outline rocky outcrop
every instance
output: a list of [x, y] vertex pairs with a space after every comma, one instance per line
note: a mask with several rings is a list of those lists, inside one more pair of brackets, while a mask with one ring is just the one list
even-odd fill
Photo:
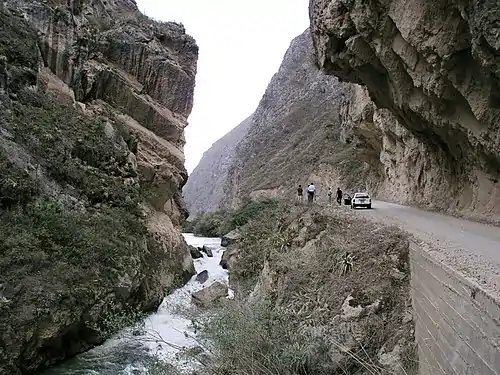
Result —
[[204, 153], [202, 158], [199, 163], [190, 175], [186, 184], [183, 189], [183, 193], [189, 213], [192, 217], [203, 212], [212, 212], [217, 210], [224, 198], [224, 190], [228, 177], [228, 172], [234, 161], [235, 149], [241, 140], [245, 137], [252, 122], [250, 116], [228, 133], [217, 141]]
[[[258, 321], [267, 333], [266, 338], [279, 337], [282, 350], [292, 343], [295, 348], [304, 345], [307, 358], [303, 369], [309, 373], [353, 373], [368, 374], [372, 372], [402, 374], [418, 372], [414, 343], [414, 327], [411, 317], [408, 252], [409, 248], [407, 236], [398, 230], [369, 222], [336, 207], [306, 209], [296, 206], [279, 215], [267, 215], [268, 219], [242, 227], [246, 240], [238, 245], [229, 270], [230, 289], [234, 291], [235, 306], [246, 306], [252, 311], [265, 311]], [[243, 335], [246, 345], [238, 355], [243, 356], [265, 347], [262, 340], [250, 340], [249, 335]], [[271, 316], [270, 311], [279, 313], [279, 325]], [[243, 365], [234, 360], [234, 369]], [[352, 267], [347, 270], [345, 266], [348, 261]], [[252, 319], [250, 313], [243, 319]]]
[[222, 236], [221, 241], [221, 246], [223, 247], [227, 247], [241, 240], [241, 231], [238, 229], [234, 229], [234, 230]]
[[375, 3], [335, 0], [310, 0], [311, 27], [318, 63], [325, 72], [337, 76], [343, 80], [364, 85], [380, 111], [375, 111], [374, 120], [383, 136], [383, 151], [380, 162], [384, 163], [388, 183], [399, 185], [400, 193], [394, 188], [388, 193], [404, 201], [485, 219], [500, 219], [500, 213], [500, 108], [499, 27], [500, 7], [496, 2], [450, 1], [426, 1], [414, 2], [394, 0]]
[[198, 48], [178, 23], [155, 23], [140, 14], [133, 0], [107, 0], [39, 1], [7, 0], [0, 9], [0, 164], [1, 171], [0, 197], [0, 296], [0, 374], [28, 373], [88, 349], [101, 342], [120, 326], [106, 326], [115, 313], [155, 310], [168, 291], [186, 281], [195, 273], [189, 250], [179, 231], [179, 224], [186, 215], [180, 192], [187, 178], [183, 156], [184, 130], [192, 105]]

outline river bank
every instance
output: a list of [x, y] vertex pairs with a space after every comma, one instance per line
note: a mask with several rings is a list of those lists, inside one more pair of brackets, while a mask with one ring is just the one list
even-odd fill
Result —
[[213, 257], [206, 256], [194, 260], [195, 268], [198, 274], [204, 271], [208, 271], [208, 280], [203, 283], [198, 282], [195, 276], [184, 286], [176, 290], [165, 298], [156, 313], [150, 315], [138, 325], [124, 330], [102, 345], [73, 359], [66, 361], [43, 372], [39, 375], [140, 375], [144, 374], [155, 375], [165, 375], [167, 370], [171, 374], [192, 372], [198, 365], [195, 359], [191, 356], [182, 354], [187, 350], [197, 346], [195, 327], [187, 316], [190, 309], [194, 309], [191, 295], [217, 282], [228, 284], [228, 273], [219, 265], [224, 249], [220, 247], [220, 239], [216, 238], [196, 237], [191, 234], [183, 234], [186, 241], [190, 246], [201, 247], [206, 246], [212, 250]]

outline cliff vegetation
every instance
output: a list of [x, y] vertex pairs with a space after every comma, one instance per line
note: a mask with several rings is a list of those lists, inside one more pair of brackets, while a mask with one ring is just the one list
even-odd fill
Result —
[[[127, 116], [127, 106], [141, 101], [150, 108], [150, 112], [169, 116], [180, 124], [190, 111], [189, 95], [193, 90], [197, 48], [193, 42], [177, 24], [156, 24], [140, 15], [133, 3], [109, 2], [107, 12], [97, 9], [92, 2], [80, 1], [71, 2], [7, 1], [0, 10], [0, 319], [0, 374], [29, 373], [75, 355], [100, 343], [112, 333], [102, 327], [110, 315], [154, 310], [167, 292], [187, 281], [194, 272], [188, 249], [177, 228], [184, 213], [180, 200], [180, 190], [185, 180], [182, 150], [182, 127], [157, 119], [145, 121]], [[171, 88], [154, 86], [144, 72], [148, 47], [136, 32], [151, 33], [155, 27], [164, 31], [163, 37], [157, 33], [150, 42], [160, 51], [161, 41], [172, 44], [161, 48], [177, 54], [176, 67], [190, 79], [182, 83], [185, 95]], [[115, 82], [112, 101], [99, 93], [99, 87], [111, 89], [110, 75], [124, 73], [112, 59], [96, 52], [95, 48], [111, 48], [102, 37], [110, 30], [106, 25], [113, 12], [116, 16], [113, 41], [120, 44], [120, 54], [128, 46], [130, 52], [142, 48], [145, 61], [139, 66], [130, 59], [123, 62], [123, 69], [133, 70], [151, 96], [143, 95], [137, 81], [125, 75]], [[164, 108], [154, 101], [164, 96]], [[97, 66], [99, 70], [90, 76], [90, 69]], [[168, 64], [174, 65], [174, 57], [170, 55]]]

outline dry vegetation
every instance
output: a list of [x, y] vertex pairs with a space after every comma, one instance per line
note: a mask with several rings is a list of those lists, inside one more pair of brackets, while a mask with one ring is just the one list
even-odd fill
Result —
[[[238, 245], [237, 261], [230, 270], [230, 280], [238, 298], [226, 304], [205, 323], [203, 331], [204, 342], [216, 356], [211, 370], [218, 374], [416, 374], [417, 367], [415, 358], [412, 321], [405, 318], [411, 310], [409, 295], [408, 242], [406, 235], [396, 228], [379, 227], [367, 222], [346, 217], [329, 209], [299, 207], [284, 203], [272, 213], [251, 221], [244, 228], [244, 238]], [[342, 257], [347, 252], [355, 256], [352, 271], [342, 276]], [[393, 365], [384, 366], [379, 360], [383, 354], [391, 352], [396, 361]]]

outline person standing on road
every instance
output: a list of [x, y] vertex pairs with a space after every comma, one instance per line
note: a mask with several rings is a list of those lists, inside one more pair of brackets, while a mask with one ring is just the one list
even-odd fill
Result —
[[312, 183], [310, 183], [307, 189], [308, 199], [308, 203], [311, 204], [312, 204], [314, 200], [315, 188], [314, 184]]
[[343, 194], [342, 190], [338, 187], [337, 192], [337, 201], [340, 206], [342, 204], [342, 200]]
[[299, 203], [302, 203], [303, 201], [303, 190], [302, 185], [299, 184], [298, 188], [297, 189], [297, 199]]
[[328, 201], [330, 205], [332, 201], [332, 191], [330, 187], [328, 189]]

